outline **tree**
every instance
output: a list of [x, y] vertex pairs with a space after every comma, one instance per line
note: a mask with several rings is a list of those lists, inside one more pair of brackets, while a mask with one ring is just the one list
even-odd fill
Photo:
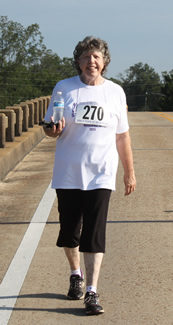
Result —
[[122, 82], [121, 79], [120, 81], [121, 77], [121, 75], [120, 75], [120, 79], [118, 79], [112, 78], [112, 76], [109, 80], [121, 86], [122, 86]]
[[[77, 73], [74, 67], [72, 58], [64, 57], [62, 60], [57, 54], [46, 48], [43, 42], [43, 37], [40, 32], [38, 24], [33, 24], [25, 28], [19, 23], [11, 21], [5, 16], [0, 16], [0, 108], [4, 108], [8, 105], [12, 105], [21, 101], [51, 94], [54, 86], [59, 80], [71, 77]], [[123, 87], [127, 96], [127, 103], [130, 110], [161, 110], [161, 108], [168, 110], [173, 108], [172, 102], [173, 100], [172, 90], [173, 78], [173, 70], [169, 73], [163, 73], [164, 82], [162, 85], [159, 76], [151, 67], [140, 62], [126, 70], [125, 75], [120, 74], [118, 79], [111, 78], [110, 80], [119, 84]]]
[[160, 103], [161, 108], [165, 111], [173, 111], [173, 71], [172, 69], [169, 73], [165, 72], [162, 73], [163, 79], [163, 84], [161, 88], [162, 94], [165, 95], [161, 98]]
[[43, 43], [43, 38], [39, 30], [39, 26], [36, 24], [29, 26], [25, 29], [21, 24], [11, 21], [10, 22], [6, 16], [1, 16], [0, 19], [0, 87], [0, 108], [5, 108], [6, 105], [11, 105], [25, 99], [30, 94], [32, 87], [32, 79], [28, 78], [28, 73], [29, 69], [35, 65], [40, 63], [40, 60], [46, 51], [46, 47]]
[[40, 58], [44, 53], [46, 49], [45, 45], [43, 43], [43, 38], [39, 29], [39, 24], [33, 24], [29, 26], [25, 29], [21, 24], [12, 21], [8, 21], [7, 16], [1, 16], [0, 19], [0, 67], [3, 68], [7, 63], [15, 63], [17, 66], [22, 64], [27, 66], [31, 66], [37, 62], [39, 62]]
[[39, 24], [33, 24], [25, 28], [19, 23], [11, 21], [10, 22], [6, 16], [1, 16], [0, 19], [0, 108], [4, 108], [8, 105], [12, 105], [24, 100], [46, 95], [51, 93], [54, 86], [60, 79], [71, 77], [75, 75], [76, 71], [72, 64], [72, 59], [66, 58], [61, 59], [58, 55], [47, 49], [43, 42], [43, 38], [39, 29]]
[[58, 55], [54, 53], [54, 54], [49, 50], [48, 50], [41, 59], [39, 64], [33, 66], [29, 71], [32, 81], [33, 87], [38, 88], [39, 88], [41, 94], [51, 94], [53, 88], [58, 81], [63, 79], [72, 77], [72, 76], [76, 75], [76, 70], [73, 65], [72, 59], [65, 58], [61, 59]]
[[140, 62], [132, 66], [126, 71], [126, 76], [121, 75], [122, 85], [126, 93], [129, 110], [136, 110], [134, 111], [143, 110], [160, 110], [159, 105], [159, 98], [158, 94], [160, 94], [161, 88], [161, 83], [159, 75], [155, 72], [153, 68], [149, 67], [148, 64], [144, 64]]

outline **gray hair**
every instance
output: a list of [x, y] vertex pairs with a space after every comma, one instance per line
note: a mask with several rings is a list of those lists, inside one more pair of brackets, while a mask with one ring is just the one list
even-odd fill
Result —
[[73, 54], [74, 61], [74, 65], [80, 75], [82, 72], [79, 66], [79, 64], [78, 60], [83, 53], [87, 51], [99, 51], [102, 53], [104, 62], [104, 67], [101, 73], [102, 75], [106, 72], [108, 64], [110, 63], [111, 59], [110, 53], [108, 48], [108, 44], [103, 40], [102, 39], [91, 36], [86, 36], [83, 41], [78, 42], [78, 43], [75, 48]]

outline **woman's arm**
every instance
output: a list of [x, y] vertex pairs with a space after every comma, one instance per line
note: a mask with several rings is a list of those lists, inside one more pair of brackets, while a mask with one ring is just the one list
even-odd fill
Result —
[[133, 163], [133, 158], [131, 146], [131, 141], [129, 133], [129, 131], [126, 132], [121, 134], [117, 134], [116, 137], [116, 143], [119, 156], [123, 166], [124, 172], [125, 193], [125, 195], [129, 195], [130, 194], [135, 190], [136, 186], [136, 181]]

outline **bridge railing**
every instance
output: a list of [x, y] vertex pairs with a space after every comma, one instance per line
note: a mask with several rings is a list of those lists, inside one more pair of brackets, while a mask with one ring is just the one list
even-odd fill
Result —
[[46, 112], [49, 105], [51, 96], [47, 96], [29, 100], [28, 100], [19, 104], [15, 104], [12, 106], [8, 106], [4, 109], [0, 109], [0, 148], [6, 148], [6, 142], [11, 142], [15, 141], [16, 137], [20, 137], [23, 132], [28, 132], [29, 128], [34, 128], [34, 125], [38, 125], [40, 120], [44, 118]]

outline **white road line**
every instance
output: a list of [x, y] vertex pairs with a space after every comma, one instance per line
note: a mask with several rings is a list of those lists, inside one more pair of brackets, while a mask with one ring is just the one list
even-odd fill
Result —
[[51, 182], [41, 200], [28, 228], [18, 249], [8, 269], [0, 286], [0, 325], [7, 325], [15, 304], [20, 291], [26, 276], [33, 257], [37, 248], [47, 220], [52, 207], [56, 196], [55, 191], [51, 189]]

